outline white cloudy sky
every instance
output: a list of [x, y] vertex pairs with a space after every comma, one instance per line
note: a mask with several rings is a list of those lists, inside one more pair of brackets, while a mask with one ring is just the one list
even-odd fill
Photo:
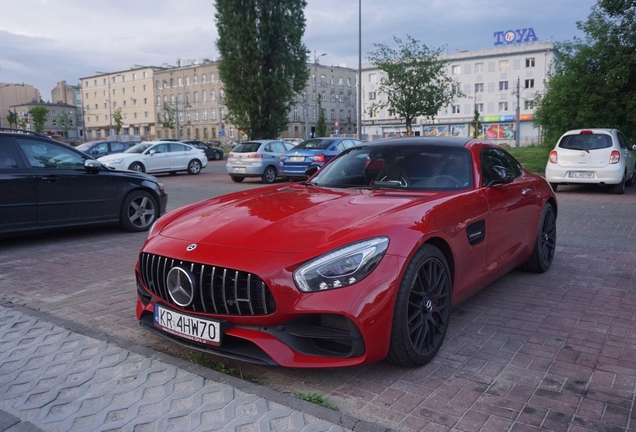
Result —
[[[70, 84], [77, 84], [78, 78], [92, 75], [97, 71], [120, 71], [139, 65], [175, 64], [177, 59], [198, 60], [217, 57], [214, 0], [0, 0], [0, 83], [28, 83], [39, 89], [44, 100], [49, 100], [51, 91], [58, 81], [65, 80]], [[408, 34], [431, 47], [445, 47], [448, 51], [489, 49], [494, 46], [494, 32], [532, 27], [540, 41], [564, 41], [583, 34], [576, 29], [576, 22], [585, 20], [596, 0], [362, 0], [362, 49], [363, 63], [367, 61], [367, 54], [374, 49], [373, 43], [392, 43], [394, 36], [403, 38]], [[307, 20], [304, 42], [309, 50], [328, 54], [320, 60], [322, 64], [346, 64], [354, 69], [358, 63], [358, 0], [309, 0], [305, 13]]]

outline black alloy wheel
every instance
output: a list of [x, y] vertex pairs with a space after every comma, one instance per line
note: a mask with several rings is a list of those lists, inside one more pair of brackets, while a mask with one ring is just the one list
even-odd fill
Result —
[[442, 346], [448, 327], [450, 318], [452, 282], [449, 268], [445, 258], [439, 249], [431, 245], [425, 244], [414, 256], [407, 268], [399, 288], [395, 306], [388, 360], [396, 364], [407, 367], [415, 367], [423, 365], [431, 361]]

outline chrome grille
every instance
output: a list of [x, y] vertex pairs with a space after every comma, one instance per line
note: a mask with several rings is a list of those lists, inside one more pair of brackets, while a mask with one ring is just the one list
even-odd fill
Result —
[[189, 270], [197, 279], [198, 293], [194, 300], [185, 310], [200, 312], [231, 315], [243, 315], [254, 316], [272, 314], [276, 309], [275, 300], [271, 292], [262, 279], [254, 274], [222, 267], [207, 265], [160, 256], [154, 254], [140, 253], [140, 276], [143, 284], [156, 296], [170, 304], [175, 305], [168, 292], [166, 280], [169, 271], [176, 266]]

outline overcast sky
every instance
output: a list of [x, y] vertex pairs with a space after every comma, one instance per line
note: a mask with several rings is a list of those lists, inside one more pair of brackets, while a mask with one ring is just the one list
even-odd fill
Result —
[[[58, 81], [66, 80], [70, 84], [77, 84], [79, 78], [94, 75], [96, 71], [111, 72], [129, 69], [136, 65], [159, 66], [163, 63], [174, 65], [177, 59], [198, 60], [217, 57], [214, 0], [0, 0], [0, 83], [28, 83], [37, 88], [45, 101], [50, 100], [52, 90]], [[489, 49], [495, 46], [494, 32], [532, 28], [540, 41], [561, 41], [584, 36], [576, 27], [576, 21], [585, 21], [596, 0], [362, 0], [362, 62], [366, 62], [374, 43], [393, 44], [393, 35], [404, 39], [407, 34], [432, 48], [443, 47], [448, 51]], [[307, 20], [304, 41], [309, 51], [328, 54], [320, 59], [321, 64], [343, 64], [356, 69], [358, 64], [358, 0], [309, 0], [305, 13]]]

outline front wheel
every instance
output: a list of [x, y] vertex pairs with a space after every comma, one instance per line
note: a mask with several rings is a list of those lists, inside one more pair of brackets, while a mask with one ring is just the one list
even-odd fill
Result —
[[144, 167], [141, 163], [135, 162], [131, 164], [128, 169], [134, 171], [141, 172], [141, 173], [145, 172], [145, 168]]
[[272, 166], [268, 166], [263, 173], [261, 179], [262, 177], [262, 182], [265, 183], [269, 184], [274, 183], [274, 182], [276, 178], [276, 169]]
[[215, 151], [213, 157], [214, 160], [221, 160], [223, 157], [223, 153], [219, 152], [220, 151]]
[[231, 180], [234, 182], [239, 183], [243, 181], [244, 179], [244, 177], [232, 176], [231, 175]]
[[627, 186], [634, 186], [635, 183], [636, 185], [636, 165], [633, 170], [632, 176], [625, 182], [626, 187]]
[[196, 159], [193, 159], [188, 163], [187, 172], [192, 175], [199, 174], [202, 166], [200, 161]]
[[430, 362], [435, 356], [442, 345], [449, 325], [451, 306], [452, 279], [446, 259], [439, 249], [426, 243], [414, 256], [408, 265], [398, 290], [392, 326], [388, 360], [398, 365], [408, 367], [418, 367]]
[[125, 198], [122, 205], [120, 217], [120, 224], [126, 231], [136, 232], [148, 230], [159, 216], [159, 209], [156, 199], [149, 193], [141, 190], [137, 190], [129, 193]]
[[541, 273], [545, 272], [549, 269], [554, 258], [556, 245], [556, 215], [553, 206], [547, 202], [543, 209], [540, 220], [533, 251], [531, 257], [522, 267], [525, 270], [536, 273]]

